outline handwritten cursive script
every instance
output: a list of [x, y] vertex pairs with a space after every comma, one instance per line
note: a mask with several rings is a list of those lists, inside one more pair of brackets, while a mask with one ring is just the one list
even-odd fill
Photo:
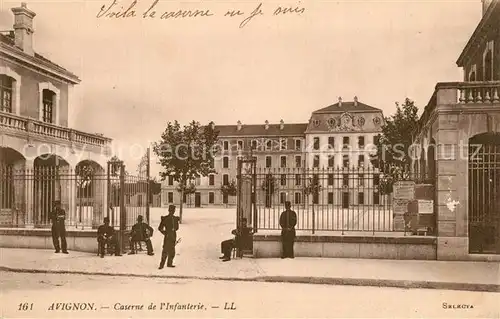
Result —
[[[155, 0], [145, 8], [141, 15], [137, 13], [138, 2], [135, 0], [127, 5], [119, 5], [118, 0], [114, 0], [108, 5], [102, 5], [96, 16], [98, 18], [105, 18], [122, 19], [142, 17], [144, 19], [158, 19], [162, 20], [173, 19], [212, 17], [218, 15], [209, 9], [181, 10], [183, 9], [160, 11], [157, 7], [159, 0]], [[249, 22], [254, 20], [256, 17], [265, 15], [263, 3], [259, 3], [252, 12], [248, 14], [239, 9], [230, 9], [220, 16], [231, 18], [238, 17], [245, 17], [240, 23], [239, 28], [245, 27]], [[296, 15], [300, 15], [305, 12], [305, 8], [299, 5], [295, 7], [282, 7], [280, 6], [273, 8], [271, 16]]]

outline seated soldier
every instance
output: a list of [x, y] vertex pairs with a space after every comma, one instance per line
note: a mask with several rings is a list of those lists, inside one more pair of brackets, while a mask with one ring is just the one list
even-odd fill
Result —
[[150, 238], [153, 234], [153, 228], [143, 221], [143, 216], [139, 215], [137, 219], [137, 223], [133, 226], [130, 235], [130, 250], [129, 254], [135, 254], [135, 243], [143, 241], [146, 243], [147, 251], [147, 255], [154, 256], [152, 244]]
[[236, 236], [232, 239], [221, 242], [221, 253], [224, 255], [219, 258], [224, 262], [231, 260], [231, 253], [234, 247], [240, 250], [244, 248], [244, 244], [249, 238], [252, 233], [252, 229], [249, 227], [247, 227], [247, 219], [243, 217], [242, 221], [242, 225], [241, 229], [234, 229], [231, 233]]
[[104, 224], [98, 227], [97, 234], [98, 234], [97, 238], [99, 247], [100, 257], [104, 259], [106, 245], [114, 245], [115, 249], [115, 255], [118, 256], [120, 255], [117, 245], [118, 244], [117, 237], [115, 234], [115, 230], [109, 224], [110, 222], [109, 217], [104, 217]]

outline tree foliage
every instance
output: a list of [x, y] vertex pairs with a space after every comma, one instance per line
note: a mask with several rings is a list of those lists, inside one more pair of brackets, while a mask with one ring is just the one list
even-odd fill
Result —
[[232, 181], [225, 185], [223, 184], [220, 189], [222, 194], [225, 195], [232, 196], [236, 196], [237, 194], [237, 188], [236, 183], [233, 179]]
[[376, 151], [371, 154], [370, 159], [375, 168], [379, 168], [382, 173], [382, 177], [379, 186], [379, 190], [384, 194], [392, 193], [393, 189], [392, 185], [399, 180], [407, 179], [409, 176], [409, 168], [411, 164], [411, 159], [409, 151], [413, 141], [413, 135], [418, 126], [418, 109], [414, 102], [407, 97], [402, 105], [396, 102], [396, 111], [394, 115], [385, 118], [385, 121], [382, 127], [382, 132], [375, 144]]
[[[214, 130], [213, 121], [203, 127], [199, 122], [193, 121], [187, 125], [181, 126], [178, 121], [168, 122], [160, 140], [153, 145], [153, 151], [158, 158], [159, 162], [163, 169], [159, 174], [162, 181], [171, 176], [177, 183], [182, 195], [185, 191], [189, 191], [189, 182], [199, 177], [208, 175], [215, 172], [213, 166], [214, 158], [217, 154], [218, 150], [217, 148], [218, 132]], [[180, 213], [180, 219], [182, 222], [182, 202], [181, 200]]]

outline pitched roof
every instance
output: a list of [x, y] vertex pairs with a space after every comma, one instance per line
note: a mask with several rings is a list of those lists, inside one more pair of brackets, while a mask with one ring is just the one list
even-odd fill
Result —
[[223, 137], [232, 136], [300, 136], [304, 135], [306, 129], [308, 124], [306, 123], [294, 123], [290, 124], [284, 124], [283, 130], [280, 128], [280, 124], [269, 124], [268, 130], [265, 128], [265, 124], [252, 124], [248, 125], [242, 124], [240, 130], [238, 130], [238, 125], [216, 125], [214, 130], [219, 131], [219, 136]]
[[356, 112], [365, 112], [369, 111], [370, 112], [377, 111], [377, 112], [381, 111], [380, 109], [370, 106], [360, 102], [357, 102], [357, 105], [354, 105], [354, 102], [342, 102], [340, 107], [338, 102], [334, 104], [318, 110], [314, 111], [313, 114], [338, 113], [351, 112], [351, 113]]
[[29, 55], [25, 54], [22, 50], [15, 46], [14, 37], [0, 33], [0, 42], [10, 47], [18, 53], [25, 55], [29, 58], [34, 60], [34, 62], [54, 69], [54, 70], [62, 73], [73, 80], [74, 83], [78, 83], [80, 81], [78, 77], [63, 67], [55, 63], [41, 55], [35, 52], [34, 57]]

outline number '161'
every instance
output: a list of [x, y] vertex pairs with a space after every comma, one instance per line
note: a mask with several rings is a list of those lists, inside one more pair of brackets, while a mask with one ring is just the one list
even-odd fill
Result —
[[21, 303], [19, 305], [19, 309], [17, 310], [21, 311], [24, 311], [33, 310], [33, 303]]

